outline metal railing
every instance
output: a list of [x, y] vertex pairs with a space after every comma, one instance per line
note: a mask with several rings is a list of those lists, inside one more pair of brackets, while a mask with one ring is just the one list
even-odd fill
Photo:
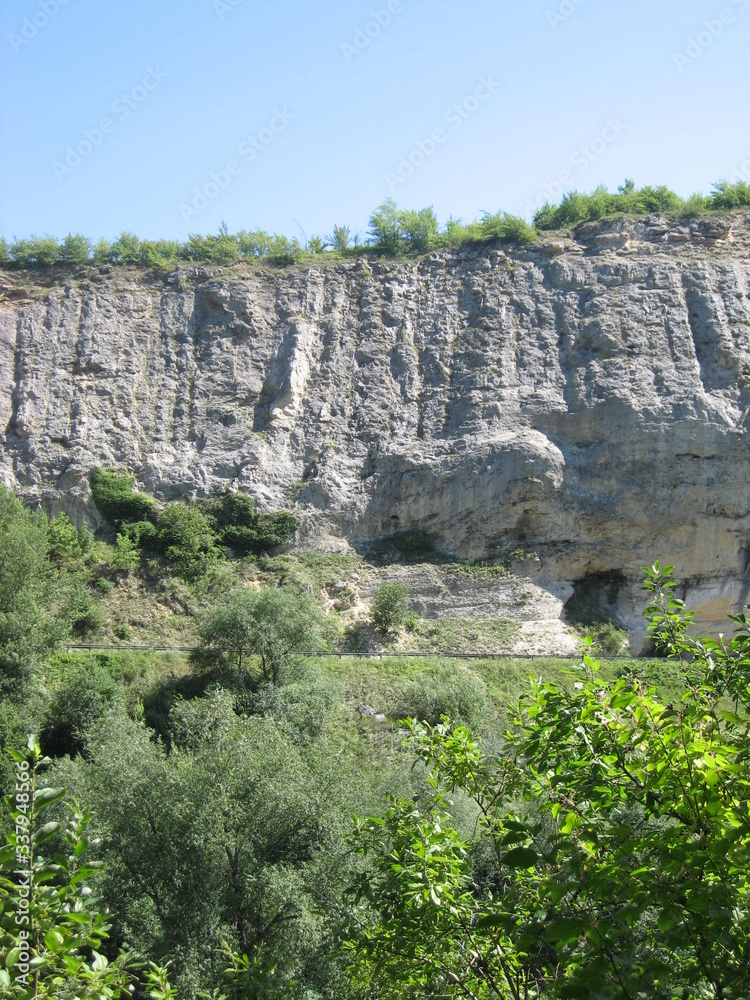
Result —
[[[361, 651], [291, 650], [290, 655], [313, 657], [333, 657], [378, 658], [433, 658], [438, 657], [460, 659], [547, 659], [580, 660], [580, 654], [562, 653], [529, 653], [497, 652], [482, 653], [474, 652], [409, 651], [385, 651], [369, 650]], [[216, 647], [209, 649], [193, 646], [135, 645], [74, 644], [66, 644], [66, 652], [103, 650], [108, 651], [177, 652], [228, 652], [245, 655], [252, 655], [255, 651], [251, 649], [222, 648]], [[599, 652], [599, 657], [606, 660], [627, 659], [634, 658], [618, 654], [606, 654]]]

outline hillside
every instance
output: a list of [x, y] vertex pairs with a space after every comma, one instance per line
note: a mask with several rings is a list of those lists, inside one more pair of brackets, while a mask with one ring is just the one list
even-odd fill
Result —
[[750, 471], [745, 437], [750, 387], [750, 216], [738, 215], [675, 221], [654, 217], [584, 224], [572, 234], [544, 235], [529, 247], [442, 250], [417, 258], [274, 267], [241, 263], [228, 267], [185, 266], [165, 275], [134, 267], [86, 266], [0, 273], [0, 466], [4, 483], [53, 512], [65, 509], [75, 521], [97, 523], [86, 477], [93, 466], [127, 466], [156, 498], [200, 497], [235, 488], [250, 493], [264, 510], [291, 505], [302, 526], [295, 544], [330, 551], [443, 553], [457, 560], [508, 559], [510, 553], [534, 554], [518, 571], [561, 603], [573, 595], [640, 633], [640, 567], [657, 557], [674, 564], [700, 622], [720, 624], [747, 597], [747, 540], [750, 529]]

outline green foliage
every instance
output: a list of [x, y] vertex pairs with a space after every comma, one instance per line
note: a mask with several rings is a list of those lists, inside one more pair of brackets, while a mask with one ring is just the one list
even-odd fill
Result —
[[185, 579], [194, 579], [203, 574], [217, 555], [214, 544], [214, 535], [208, 519], [201, 509], [195, 505], [178, 501], [168, 504], [158, 516], [156, 542], [159, 548]]
[[282, 510], [272, 514], [262, 514], [256, 511], [251, 496], [228, 492], [217, 501], [197, 502], [175, 501], [159, 511], [152, 497], [133, 491], [135, 479], [129, 473], [112, 470], [94, 469], [89, 476], [94, 501], [101, 515], [119, 530], [112, 564], [115, 569], [130, 570], [137, 564], [141, 550], [162, 553], [184, 579], [195, 580], [204, 575], [220, 555], [219, 545], [230, 547], [240, 554], [265, 552], [286, 542], [297, 531], [298, 523], [291, 512]]
[[444, 232], [440, 232], [437, 220], [432, 207], [420, 210], [400, 210], [392, 199], [387, 199], [371, 215], [369, 225], [371, 244], [374, 248], [385, 255], [396, 256], [407, 252], [424, 253], [437, 246], [493, 241], [522, 244], [532, 242], [536, 236], [534, 230], [522, 219], [500, 212], [493, 214], [485, 212], [480, 220], [464, 225], [459, 220], [449, 219]]
[[452, 662], [437, 664], [433, 669], [420, 672], [405, 684], [396, 707], [396, 713], [400, 718], [411, 717], [430, 724], [438, 724], [443, 716], [474, 726], [479, 726], [484, 720], [489, 708], [485, 685], [474, 675]]
[[10, 246], [9, 251], [11, 259], [16, 266], [23, 268], [47, 267], [55, 263], [58, 255], [58, 245], [56, 239], [49, 237], [38, 238], [32, 237], [28, 239], [15, 240]]
[[558, 206], [547, 203], [535, 214], [534, 222], [538, 230], [556, 230], [575, 226], [580, 223], [623, 215], [645, 215], [651, 213], [661, 213], [677, 215], [696, 215], [711, 210], [729, 210], [750, 204], [750, 185], [740, 180], [732, 185], [725, 181], [718, 182], [708, 197], [696, 193], [687, 199], [683, 199], [664, 186], [636, 188], [632, 180], [628, 180], [613, 194], [604, 186], [600, 186], [588, 195], [574, 191], [566, 193]]
[[134, 491], [135, 477], [128, 473], [110, 469], [94, 468], [89, 475], [89, 481], [94, 501], [98, 511], [105, 520], [114, 527], [120, 527], [127, 522], [147, 522], [153, 519], [155, 511], [155, 505], [152, 498]]
[[69, 753], [73, 757], [84, 749], [84, 733], [118, 701], [119, 689], [106, 666], [100, 659], [93, 657], [86, 661], [75, 665], [62, 682], [53, 692], [45, 713], [40, 730], [40, 742], [43, 752], [57, 758]]
[[271, 515], [258, 513], [255, 509], [252, 498], [243, 493], [225, 493], [220, 499], [210, 504], [208, 510], [220, 542], [241, 554], [254, 553], [258, 554], [281, 545], [291, 537], [298, 528], [298, 523], [292, 512], [283, 510]]
[[382, 583], [378, 586], [373, 594], [370, 616], [373, 624], [383, 632], [387, 634], [397, 629], [405, 623], [409, 614], [409, 598], [408, 591], [405, 585], [396, 581]]
[[710, 194], [711, 208], [729, 210], [750, 205], [750, 184], [746, 181], [737, 181], [735, 185], [723, 180], [713, 185], [714, 190]]
[[84, 264], [90, 260], [91, 252], [91, 240], [79, 233], [77, 234], [68, 234], [61, 243], [57, 251], [57, 259], [60, 263], [73, 265]]
[[73, 636], [80, 638], [95, 634], [103, 628], [106, 622], [106, 616], [104, 611], [93, 596], [83, 584], [77, 582], [64, 597], [61, 613], [68, 623]]
[[338, 251], [344, 251], [348, 249], [352, 241], [351, 229], [347, 226], [334, 225], [332, 235], [327, 238], [327, 242], [331, 249]]
[[[559, 229], [618, 215], [642, 215], [654, 212], [693, 216], [708, 211], [731, 210], [750, 205], [750, 185], [745, 181], [717, 181], [708, 197], [698, 193], [684, 200], [663, 185], [637, 189], [630, 179], [613, 194], [602, 185], [589, 194], [567, 192], [558, 206], [547, 203], [534, 215], [535, 228], [522, 219], [503, 212], [483, 213], [480, 219], [465, 224], [451, 216], [441, 231], [432, 207], [415, 210], [400, 210], [392, 199], [385, 200], [369, 217], [370, 252], [393, 256], [426, 252], [438, 246], [459, 246], [466, 243], [498, 242], [523, 245], [534, 241], [537, 230]], [[132, 233], [124, 232], [112, 243], [100, 239], [95, 246], [82, 234], [68, 234], [61, 242], [51, 237], [16, 240], [10, 245], [0, 236], [0, 266], [23, 269], [86, 264], [140, 265], [162, 271], [190, 261], [228, 267], [244, 260], [263, 260], [281, 265], [317, 258], [328, 250], [337, 255], [352, 255], [367, 251], [351, 233], [349, 227], [336, 225], [329, 237], [312, 236], [303, 248], [298, 240], [260, 230], [229, 233], [224, 225], [216, 235], [191, 234], [186, 242], [141, 240]]]
[[314, 995], [331, 996], [330, 979], [337, 972], [333, 948], [341, 894], [350, 864], [340, 831], [345, 821], [346, 790], [341, 783], [341, 773], [350, 773], [340, 749], [317, 741], [315, 754], [308, 755], [271, 719], [237, 717], [230, 693], [216, 689], [206, 697], [176, 704], [170, 721], [174, 740], [169, 754], [142, 725], [121, 714], [110, 715], [88, 738], [87, 758], [65, 763], [69, 783], [84, 788], [96, 812], [105, 869], [100, 892], [119, 912], [113, 929], [160, 967], [173, 961], [175, 987], [186, 1000], [220, 985], [227, 967], [248, 971], [242, 991], [230, 975], [225, 992], [234, 997], [269, 995], [258, 991], [265, 981], [286, 996], [303, 998], [300, 979]]
[[[410, 724], [410, 749], [427, 768], [432, 792], [423, 802], [392, 800], [386, 818], [358, 822], [353, 842], [373, 863], [355, 886], [355, 897], [367, 918], [349, 933], [357, 972], [367, 984], [384, 983], [392, 996], [417, 995], [571, 998], [712, 996], [740, 1000], [750, 989], [747, 943], [750, 936], [750, 827], [747, 816], [750, 781], [747, 758], [750, 699], [750, 620], [743, 614], [734, 618], [737, 629], [731, 641], [694, 638], [687, 632], [693, 617], [675, 597], [671, 569], [656, 564], [646, 571], [649, 629], [656, 645], [681, 666], [686, 687], [678, 703], [665, 703], [639, 681], [625, 677], [609, 685], [599, 677], [599, 664], [587, 653], [574, 692], [550, 683], [535, 683], [533, 700], [521, 703], [516, 727], [502, 756], [487, 755], [463, 726]], [[455, 828], [447, 799], [460, 793], [474, 802], [480, 838], [470, 852]], [[484, 844], [485, 874], [474, 866]]]
[[59, 617], [52, 612], [52, 605], [58, 589], [49, 556], [48, 521], [41, 511], [29, 511], [11, 491], [0, 486], [0, 674], [15, 678], [26, 675], [37, 657], [52, 648], [67, 635], [68, 625], [65, 617]]
[[118, 533], [115, 540], [114, 552], [110, 559], [110, 563], [115, 570], [122, 571], [129, 571], [135, 568], [139, 561], [139, 552], [138, 541], [132, 540], [129, 534], [124, 534]]
[[622, 653], [628, 642], [628, 631], [618, 627], [610, 621], [592, 622], [580, 627], [580, 631], [592, 639], [594, 647], [602, 652], [617, 656]]
[[50, 520], [47, 528], [50, 556], [58, 566], [76, 564], [84, 554], [85, 550], [86, 535], [83, 540], [79, 531], [70, 521], [66, 513], [60, 513]]
[[322, 640], [325, 630], [324, 617], [319, 607], [309, 595], [287, 588], [266, 588], [259, 591], [239, 587], [225, 599], [198, 617], [197, 631], [207, 651], [225, 651], [235, 657], [238, 668], [242, 668], [243, 654], [250, 653], [259, 656], [263, 677], [277, 684], [282, 670], [292, 651], [313, 647]]
[[[30, 765], [18, 773], [27, 777], [16, 784], [14, 794], [5, 798], [12, 826], [0, 855], [0, 988], [2, 995], [23, 1000], [70, 997], [82, 1000], [102, 1000], [127, 995], [132, 976], [127, 973], [128, 957], [122, 952], [111, 962], [100, 951], [108, 936], [109, 924], [105, 914], [98, 909], [87, 883], [96, 876], [100, 864], [85, 859], [90, 843], [87, 831], [92, 816], [80, 812], [75, 806], [66, 808], [66, 821], [41, 822], [41, 812], [61, 800], [65, 789], [39, 786], [38, 773], [49, 762], [43, 759], [34, 736], [28, 740], [28, 753], [9, 751], [18, 765]], [[60, 846], [52, 854], [46, 853], [56, 841]]]

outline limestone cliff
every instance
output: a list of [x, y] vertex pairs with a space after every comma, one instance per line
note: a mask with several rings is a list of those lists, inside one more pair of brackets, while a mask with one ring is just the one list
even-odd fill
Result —
[[520, 548], [539, 554], [538, 581], [565, 598], [582, 578], [608, 580], [612, 611], [633, 622], [641, 565], [657, 557], [674, 564], [707, 621], [723, 621], [750, 593], [750, 459], [747, 430], [750, 401], [750, 216], [677, 223], [655, 218], [585, 225], [572, 237], [548, 237], [530, 248], [441, 251], [416, 260], [360, 261], [284, 268], [245, 264], [223, 269], [182, 268], [165, 277], [133, 268], [92, 268], [44, 274], [0, 272], [0, 468], [4, 481], [52, 509], [94, 519], [85, 477], [93, 465], [127, 465], [157, 497], [203, 496], [231, 487], [250, 492], [265, 509], [295, 503], [303, 544], [371, 546], [398, 532], [419, 532], [443, 551], [480, 558]]

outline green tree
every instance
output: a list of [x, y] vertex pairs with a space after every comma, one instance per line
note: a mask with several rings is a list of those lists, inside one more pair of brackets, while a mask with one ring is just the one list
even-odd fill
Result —
[[106, 660], [93, 656], [83, 663], [77, 664], [53, 691], [42, 720], [39, 737], [43, 752], [57, 758], [66, 754], [73, 756], [83, 751], [86, 731], [119, 701], [119, 689], [106, 666]]
[[48, 532], [49, 549], [50, 555], [58, 566], [66, 565], [71, 566], [78, 564], [84, 553], [84, 548], [79, 531], [70, 521], [66, 513], [60, 513], [50, 520], [47, 528]]
[[[634, 677], [605, 684], [590, 653], [583, 657], [578, 691], [539, 682], [532, 700], [521, 704], [517, 725], [502, 756], [486, 755], [464, 727], [410, 724], [412, 751], [426, 764], [433, 793], [424, 802], [394, 801], [385, 818], [360, 822], [354, 837], [359, 847], [373, 859], [373, 869], [357, 885], [356, 898], [368, 914], [357, 940], [360, 968], [370, 980], [389, 971], [417, 995], [571, 998], [710, 997], [739, 1000], [750, 993], [750, 843], [748, 745], [750, 710], [750, 621], [743, 615], [735, 616], [736, 632], [731, 641], [694, 638], [688, 632], [693, 617], [673, 595], [672, 571], [655, 565], [647, 571], [646, 586], [653, 597], [646, 612], [655, 644], [679, 665], [686, 691], [678, 703], [665, 703]], [[449, 801], [460, 794], [473, 801], [482, 841], [491, 849], [489, 875], [480, 880], [451, 820]]]
[[400, 223], [400, 213], [394, 200], [388, 197], [371, 215], [369, 221], [369, 231], [372, 243], [376, 248], [389, 255], [395, 255], [403, 250], [403, 236]]
[[334, 225], [332, 235], [327, 238], [326, 243], [333, 249], [342, 252], [348, 249], [352, 240], [351, 229], [347, 226]]
[[399, 582], [394, 581], [381, 583], [374, 592], [371, 609], [371, 619], [374, 625], [387, 635], [405, 623], [409, 613], [409, 597], [407, 587]]
[[86, 237], [79, 233], [75, 234], [69, 234], [65, 237], [60, 246], [58, 254], [58, 258], [61, 263], [70, 264], [83, 264], [89, 262], [91, 255], [91, 241]]
[[[85, 755], [56, 766], [67, 784], [86, 796], [95, 811], [103, 867], [101, 894], [113, 908], [113, 938], [126, 937], [133, 948], [161, 965], [172, 960], [179, 997], [193, 998], [221, 983], [226, 965], [234, 969], [227, 993], [234, 997], [268, 997], [271, 986], [285, 997], [305, 997], [304, 986], [328, 997], [327, 981], [337, 970], [331, 955], [350, 863], [341, 832], [347, 822], [348, 784], [352, 779], [342, 747], [317, 741], [311, 753], [289, 738], [274, 718], [238, 716], [230, 692], [215, 689], [206, 697], [176, 704], [170, 717], [171, 747], [169, 753], [145, 726], [118, 712], [105, 717], [89, 734]], [[226, 942], [233, 957], [227, 962]]]
[[259, 656], [263, 677], [277, 684], [281, 671], [292, 651], [308, 648], [321, 640], [325, 627], [324, 616], [317, 604], [309, 595], [287, 588], [268, 588], [258, 591], [239, 587], [223, 601], [204, 613], [198, 620], [197, 631], [207, 651], [215, 650], [226, 651], [236, 658], [237, 666], [241, 669], [244, 654], [249, 652]]
[[7, 676], [18, 677], [26, 673], [37, 657], [53, 647], [68, 634], [67, 620], [52, 613], [51, 606], [59, 587], [49, 557], [48, 521], [43, 512], [25, 509], [21, 500], [8, 490], [0, 486], [0, 671]]

